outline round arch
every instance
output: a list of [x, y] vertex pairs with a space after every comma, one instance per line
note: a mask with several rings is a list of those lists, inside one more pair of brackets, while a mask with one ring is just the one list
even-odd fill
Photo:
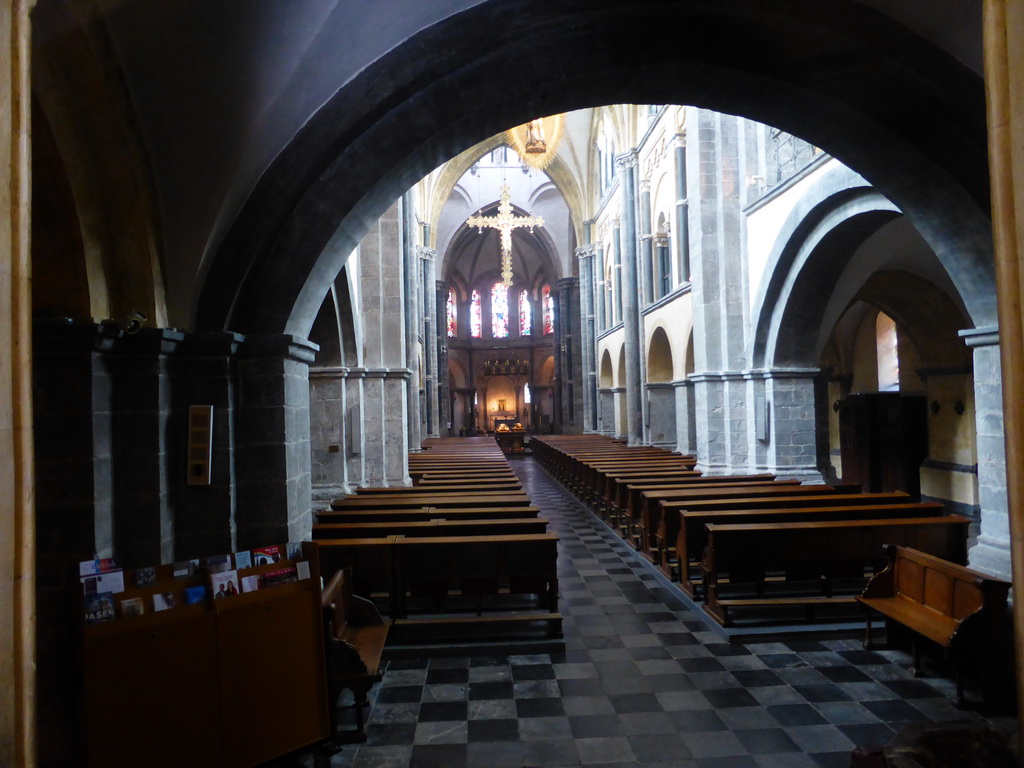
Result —
[[672, 346], [664, 327], [659, 326], [654, 329], [648, 346], [647, 359], [647, 377], [649, 382], [654, 383], [670, 382], [674, 380], [674, 368]]
[[610, 351], [606, 349], [602, 353], [599, 382], [599, 386], [603, 389], [607, 389], [614, 386], [613, 373], [613, 368]]
[[[265, 172], [222, 241], [212, 251], [195, 314], [197, 328], [306, 335], [331, 281], [373, 221], [424, 173], [477, 142], [535, 116], [608, 103], [685, 103], [741, 115], [801, 136], [854, 167], [911, 218], [942, 260], [966, 262], [973, 273], [992, 275], [983, 83], [980, 77], [928, 42], [862, 4], [837, 0], [825, 12], [816, 0], [770, 5], [754, 0], [648, 3], [640, 7], [588, 0], [490, 0], [425, 29], [371, 63], [312, 116]], [[990, 279], [972, 282], [985, 313], [971, 313], [977, 324], [995, 316]], [[506, 73], [510, 62], [516, 62], [516, 77], [497, 90], [492, 85]], [[572, 15], [571, 33], [562, 21]]]

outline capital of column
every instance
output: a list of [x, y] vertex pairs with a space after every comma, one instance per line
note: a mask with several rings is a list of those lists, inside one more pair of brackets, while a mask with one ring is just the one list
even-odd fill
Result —
[[447, 285], [446, 281], [442, 280], [436, 280], [436, 290], [442, 293], [444, 293], [448, 286]]
[[570, 289], [576, 287], [579, 283], [579, 279], [574, 277], [568, 277], [566, 278], [560, 278], [557, 282], [559, 289]]
[[645, 194], [649, 195], [651, 190], [651, 182], [650, 178], [640, 179], [638, 186], [639, 191], [641, 195]]
[[615, 163], [618, 169], [622, 171], [637, 167], [638, 163], [638, 154], [636, 150], [632, 149], [615, 157]]
[[422, 246], [416, 246], [416, 251], [418, 256], [423, 259], [431, 261], [436, 261], [438, 254], [436, 250]]
[[673, 139], [676, 147], [686, 148], [687, 143], [687, 133], [685, 129], [674, 135]]
[[273, 334], [269, 335], [247, 335], [241, 347], [242, 356], [250, 358], [263, 357], [281, 357], [304, 363], [312, 363], [315, 359], [316, 354], [320, 349], [319, 345], [308, 340], [291, 334]]
[[991, 325], [969, 329], [965, 329], [958, 331], [958, 335], [963, 339], [966, 346], [973, 348], [988, 346], [999, 346], [999, 330], [997, 325]]
[[588, 244], [588, 245], [577, 247], [575, 250], [576, 257], [581, 261], [594, 256], [596, 252], [596, 244]]

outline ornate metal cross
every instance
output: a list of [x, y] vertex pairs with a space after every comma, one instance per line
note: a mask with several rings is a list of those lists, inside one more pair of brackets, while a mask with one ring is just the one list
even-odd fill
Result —
[[510, 286], [512, 282], [511, 245], [512, 241], [512, 230], [521, 227], [529, 227], [532, 234], [534, 227], [543, 226], [544, 222], [543, 218], [534, 216], [518, 217], [514, 215], [510, 199], [510, 193], [508, 187], [503, 185], [497, 216], [473, 216], [468, 218], [467, 225], [477, 227], [480, 234], [484, 227], [493, 228], [500, 232], [501, 240], [502, 264], [502, 278], [505, 286]]

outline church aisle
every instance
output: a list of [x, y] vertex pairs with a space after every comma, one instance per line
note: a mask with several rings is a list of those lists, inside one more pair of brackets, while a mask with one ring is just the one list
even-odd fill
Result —
[[953, 707], [951, 681], [914, 679], [908, 671], [910, 657], [901, 652], [865, 652], [858, 639], [800, 640], [742, 645], [725, 643], [698, 618], [647, 564], [529, 458], [512, 462], [532, 499], [562, 538], [559, 562], [565, 653], [516, 656], [392, 660], [368, 717], [368, 742], [335, 755], [330, 765], [363, 768], [518, 768], [522, 766], [660, 766], [664, 768], [848, 768], [850, 751], [856, 746], [884, 742], [909, 721], [960, 721], [980, 716]]

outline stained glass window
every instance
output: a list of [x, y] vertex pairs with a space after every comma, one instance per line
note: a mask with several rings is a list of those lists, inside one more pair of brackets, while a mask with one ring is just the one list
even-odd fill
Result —
[[502, 282], [497, 282], [491, 288], [491, 304], [492, 338], [505, 338], [509, 335], [508, 312], [509, 307], [508, 300], [508, 287]]
[[473, 338], [482, 338], [482, 321], [481, 298], [479, 291], [473, 290], [471, 294], [469, 312], [470, 310], [470, 333]]
[[451, 338], [457, 336], [457, 308], [454, 291], [449, 288], [447, 300], [447, 336]]
[[542, 290], [544, 313], [544, 335], [553, 333], [554, 309], [554, 300], [549, 285], [545, 285]]
[[520, 336], [528, 336], [532, 334], [532, 321], [531, 308], [528, 290], [525, 289], [520, 292], [519, 299]]

